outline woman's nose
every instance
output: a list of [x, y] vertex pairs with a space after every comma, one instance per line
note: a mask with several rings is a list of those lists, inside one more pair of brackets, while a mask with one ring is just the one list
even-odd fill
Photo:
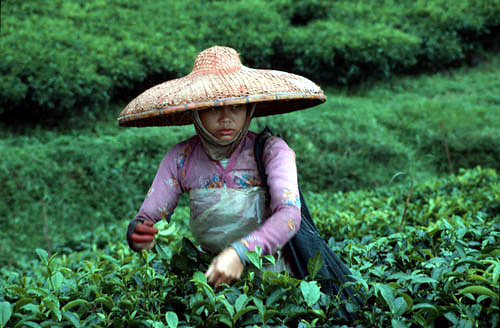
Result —
[[231, 109], [230, 109], [223, 107], [221, 110], [219, 118], [219, 120], [223, 121], [224, 120], [230, 120], [231, 118]]

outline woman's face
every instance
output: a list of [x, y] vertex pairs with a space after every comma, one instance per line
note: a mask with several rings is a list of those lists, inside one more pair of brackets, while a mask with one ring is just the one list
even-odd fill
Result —
[[208, 110], [203, 110], [199, 112], [199, 116], [202, 123], [206, 130], [221, 141], [231, 141], [236, 137], [243, 127], [245, 123], [247, 115], [247, 108], [245, 103], [240, 105], [229, 105], [215, 108]]

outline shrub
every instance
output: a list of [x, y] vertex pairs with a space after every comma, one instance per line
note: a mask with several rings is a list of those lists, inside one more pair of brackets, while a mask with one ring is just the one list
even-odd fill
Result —
[[[242, 279], [233, 285], [215, 289], [208, 285], [203, 273], [208, 267], [210, 256], [198, 253], [189, 242], [184, 241], [187, 211], [181, 210], [170, 225], [160, 225], [160, 234], [154, 251], [132, 254], [122, 237], [125, 225], [108, 223], [92, 231], [104, 241], [99, 247], [92, 238], [88, 249], [77, 252], [67, 248], [52, 257], [44, 249], [37, 249], [38, 261], [19, 260], [16, 267], [1, 267], [0, 293], [1, 325], [78, 325], [170, 327], [199, 326], [207, 327], [268, 325], [340, 327], [346, 323], [338, 314], [339, 301], [335, 296], [323, 294], [314, 279], [299, 281], [287, 275], [261, 271], [261, 263], [269, 260], [250, 253], [253, 265], [248, 267]], [[500, 266], [498, 245], [500, 241], [500, 184], [496, 171], [477, 168], [448, 179], [430, 180], [415, 185], [408, 219], [404, 225], [400, 220], [407, 192], [405, 188], [384, 188], [369, 192], [306, 195], [318, 225], [325, 236], [335, 236], [329, 240], [330, 247], [350, 266], [358, 288], [365, 298], [359, 327], [388, 326], [444, 326], [455, 325], [484, 327], [499, 324], [498, 299]]]
[[305, 75], [323, 83], [354, 84], [367, 77], [384, 78], [400, 73], [440, 69], [474, 61], [485, 45], [489, 48], [500, 25], [500, 7], [497, 1], [479, 1], [473, 0], [393, 3], [365, 0], [357, 2], [312, 0], [306, 1], [275, 0], [270, 2], [259, 0], [246, 1], [134, 2], [118, 0], [106, 4], [99, 0], [87, 1], [53, 1], [42, 6], [32, 0], [17, 2], [11, 1], [2, 2], [2, 27], [0, 73], [4, 78], [0, 82], [0, 114], [5, 121], [14, 117], [20, 121], [56, 121], [59, 117], [82, 111], [99, 112], [107, 102], [128, 100], [151, 85], [189, 73], [197, 52], [215, 44], [232, 46], [242, 53], [245, 64], [256, 67], [282, 69]]

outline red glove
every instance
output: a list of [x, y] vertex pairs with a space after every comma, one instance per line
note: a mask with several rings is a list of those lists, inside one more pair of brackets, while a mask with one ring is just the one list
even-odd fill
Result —
[[[132, 250], [139, 251], [145, 249], [152, 248], [153, 243], [155, 234], [158, 233], [158, 229], [153, 226], [154, 222], [150, 220], [146, 220], [142, 222], [134, 219], [130, 222], [127, 233], [127, 240]], [[151, 247], [146, 247], [149, 243]]]

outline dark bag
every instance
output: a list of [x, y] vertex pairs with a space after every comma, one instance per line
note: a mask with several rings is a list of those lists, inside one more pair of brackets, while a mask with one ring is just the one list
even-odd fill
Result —
[[[317, 279], [320, 283], [322, 291], [333, 296], [339, 296], [343, 300], [348, 301], [356, 307], [360, 307], [362, 303], [361, 299], [356, 291], [350, 286], [346, 286], [343, 284], [354, 281], [348, 268], [331, 249], [326, 242], [321, 236], [315, 225], [302, 193], [299, 188], [301, 207], [301, 224], [299, 230], [295, 235], [285, 246], [285, 252], [287, 252], [290, 258], [292, 273], [296, 278], [303, 279], [308, 275], [308, 261], [315, 256], [318, 252], [321, 256], [323, 263], [317, 275]], [[263, 163], [262, 156], [267, 137], [274, 136], [267, 126], [257, 137], [254, 147], [254, 152], [260, 176], [267, 189], [267, 176]], [[345, 319], [351, 321], [359, 319], [359, 316], [354, 312], [349, 312], [344, 305], [340, 310], [340, 315]]]

